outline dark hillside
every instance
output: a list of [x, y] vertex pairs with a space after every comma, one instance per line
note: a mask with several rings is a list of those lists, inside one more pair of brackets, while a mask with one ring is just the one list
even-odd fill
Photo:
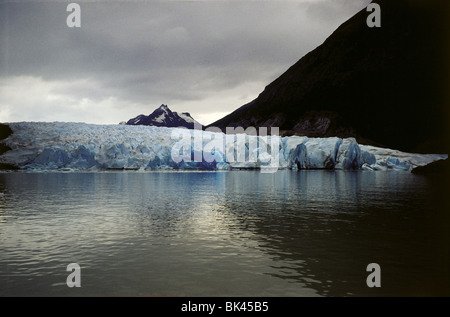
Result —
[[341, 25], [324, 43], [306, 55], [270, 84], [265, 89], [255, 100], [212, 124], [220, 128], [242, 126], [278, 126], [285, 135], [295, 134], [316, 137], [338, 136], [343, 137], [354, 136], [358, 142], [416, 152], [448, 153], [446, 128], [450, 117], [444, 94], [449, 83], [446, 77], [448, 14], [446, 1], [378, 0], [381, 8], [381, 28], [369, 28], [365, 22], [369, 13], [364, 9]]

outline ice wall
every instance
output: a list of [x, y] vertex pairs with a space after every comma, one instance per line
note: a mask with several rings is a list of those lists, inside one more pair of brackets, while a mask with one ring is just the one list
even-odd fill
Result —
[[106, 125], [97, 125], [81, 123], [45, 122], [8, 123], [14, 133], [2, 142], [13, 149], [0, 156], [0, 163], [13, 165], [25, 170], [51, 170], [55, 169], [70, 170], [127, 169], [153, 170], [162, 169], [191, 169], [212, 170], [235, 169], [267, 169], [272, 171], [282, 169], [334, 169], [351, 170], [355, 169], [374, 170], [399, 170], [410, 171], [413, 167], [425, 165], [440, 159], [446, 159], [448, 155], [430, 154], [414, 154], [358, 144], [353, 138], [311, 138], [294, 136], [288, 137], [270, 136], [262, 137], [240, 134], [231, 135], [217, 132], [148, 126]]

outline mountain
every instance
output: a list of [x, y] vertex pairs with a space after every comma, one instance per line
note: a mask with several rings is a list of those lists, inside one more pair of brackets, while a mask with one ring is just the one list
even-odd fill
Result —
[[449, 38], [447, 8], [449, 1], [426, 0], [376, 0], [381, 9], [381, 27], [368, 28], [366, 21], [370, 13], [363, 9], [341, 25], [322, 44], [302, 58], [278, 78], [268, 85], [256, 99], [210, 125], [221, 128], [224, 132], [226, 127], [279, 127], [283, 135], [304, 135], [312, 137], [354, 137], [359, 143], [416, 152], [448, 153], [448, 121], [450, 114], [446, 106], [446, 91], [449, 81], [446, 61], [448, 56], [446, 44]]
[[175, 127], [185, 127], [193, 130], [195, 124], [200, 128], [202, 125], [192, 118], [188, 112], [184, 112], [180, 114], [171, 111], [168, 106], [163, 104], [152, 113], [150, 115], [146, 116], [142, 114], [136, 117], [129, 120], [124, 124], [129, 125], [148, 125], [152, 126]]

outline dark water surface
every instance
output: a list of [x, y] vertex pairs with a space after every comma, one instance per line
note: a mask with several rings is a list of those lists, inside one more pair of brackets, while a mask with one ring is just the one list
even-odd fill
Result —
[[[402, 172], [328, 171], [282, 171], [272, 174], [263, 174], [257, 171], [233, 171], [229, 172], [171, 172], [39, 173], [0, 173], [0, 296], [312, 296], [449, 296], [449, 245], [448, 188], [436, 179]], [[66, 284], [68, 263], [78, 263], [81, 268], [81, 288], [69, 288]], [[369, 288], [366, 283], [368, 263], [378, 263], [381, 268], [381, 288]]]

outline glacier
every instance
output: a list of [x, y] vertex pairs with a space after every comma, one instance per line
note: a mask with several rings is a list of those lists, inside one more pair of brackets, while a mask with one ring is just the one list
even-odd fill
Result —
[[267, 172], [273, 172], [280, 169], [322, 169], [388, 171], [409, 171], [418, 166], [424, 166], [434, 161], [448, 158], [448, 154], [423, 154], [407, 153], [396, 150], [358, 144], [354, 138], [314, 138], [295, 136], [281, 137], [276, 135], [260, 136], [241, 134], [225, 134], [221, 132], [151, 126], [103, 125], [69, 122], [16, 122], [7, 123], [14, 132], [1, 142], [12, 148], [0, 156], [0, 163], [15, 166], [21, 170], [32, 171], [46, 171], [51, 170], [70, 171], [119, 169], [142, 170], [213, 170], [258, 169]]

